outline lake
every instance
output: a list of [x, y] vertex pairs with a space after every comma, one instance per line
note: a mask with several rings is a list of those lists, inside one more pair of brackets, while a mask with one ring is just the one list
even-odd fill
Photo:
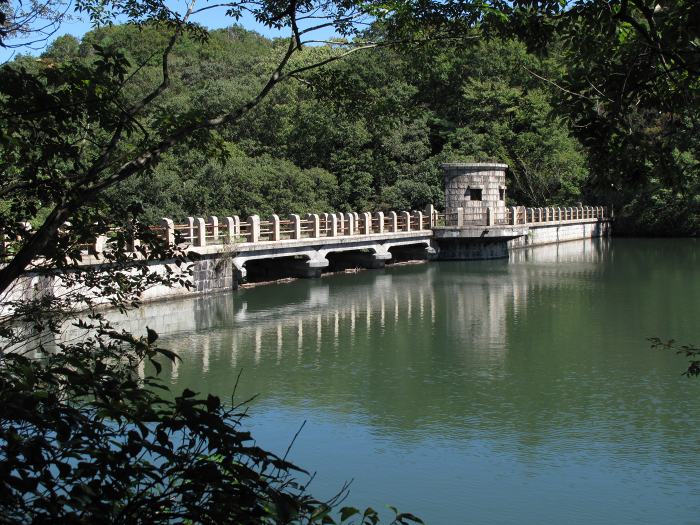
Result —
[[435, 263], [402, 266], [240, 290], [231, 294], [148, 305], [132, 321], [158, 329], [164, 346], [180, 352], [182, 363], [163, 369], [176, 391], [186, 387], [228, 398], [241, 371], [236, 400], [257, 396], [250, 404], [250, 427], [262, 446], [283, 453], [304, 421], [289, 458], [317, 474], [309, 489], [319, 497], [329, 497], [352, 479], [349, 504], [385, 509], [388, 503], [421, 516], [428, 524], [596, 523], [675, 524], [700, 523], [700, 379], [682, 377], [686, 359], [650, 348], [646, 338], [656, 336], [700, 345], [700, 243], [694, 240], [594, 239], [512, 252], [510, 260]]

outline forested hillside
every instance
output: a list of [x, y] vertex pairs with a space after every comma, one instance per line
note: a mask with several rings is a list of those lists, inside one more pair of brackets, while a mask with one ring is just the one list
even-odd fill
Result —
[[[416, 209], [443, 202], [439, 163], [452, 160], [501, 161], [509, 164], [509, 203], [529, 206], [568, 205], [578, 202], [613, 205], [619, 218], [618, 231], [628, 233], [697, 235], [699, 230], [700, 144], [697, 100], [678, 95], [672, 110], [651, 96], [641, 101], [615, 101], [615, 116], [604, 88], [620, 80], [613, 59], [603, 70], [600, 63], [575, 61], [558, 44], [549, 44], [545, 52], [531, 53], [523, 42], [475, 35], [474, 39], [382, 48], [359, 53], [281, 84], [241, 122], [220, 130], [218, 144], [204, 151], [184, 144], [169, 152], [151, 172], [129, 179], [111, 190], [111, 205], [143, 210], [144, 220], [155, 222], [164, 216], [260, 214], [341, 210]], [[190, 37], [179, 40], [171, 56], [172, 85], [150, 109], [151, 118], [161, 120], [170, 113], [207, 112], [247, 99], [260, 88], [281, 44], [238, 27], [212, 31], [206, 44]], [[131, 64], [149, 64], [132, 72], [134, 98], [160, 75], [159, 55], [149, 55], [163, 46], [167, 34], [155, 28], [118, 25], [88, 32], [80, 41], [67, 35], [56, 40], [39, 60], [26, 56], [15, 59], [15, 67], [37, 68], [65, 62], [90, 62], [99, 48], [120, 48]], [[308, 47], [296, 60], [314, 60], [337, 52], [328, 46]]]

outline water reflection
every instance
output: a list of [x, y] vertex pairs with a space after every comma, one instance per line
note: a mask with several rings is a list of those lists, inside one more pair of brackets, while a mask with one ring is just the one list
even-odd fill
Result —
[[[209, 367], [211, 330], [224, 330], [232, 336], [227, 348], [216, 347], [215, 353], [229, 353], [234, 364], [238, 351], [252, 351], [258, 363], [263, 351], [275, 349], [277, 361], [282, 358], [282, 349], [295, 346], [298, 351], [320, 351], [325, 340], [336, 348], [342, 341], [354, 343], [357, 336], [369, 340], [374, 332], [382, 333], [407, 323], [415, 323], [424, 328], [436, 326], [436, 302], [444, 306], [441, 328], [454, 332], [462, 343], [475, 340], [484, 343], [489, 350], [505, 351], [508, 312], [518, 312], [526, 303], [529, 290], [540, 287], [566, 286], [561, 276], [584, 277], [599, 270], [597, 265], [607, 253], [607, 240], [597, 242], [568, 243], [512, 252], [510, 261], [489, 261], [487, 265], [472, 262], [469, 275], [464, 275], [464, 263], [446, 263], [439, 269], [434, 265], [399, 268], [384, 273], [370, 272], [240, 291], [230, 296], [218, 296], [150, 304], [131, 313], [126, 319], [116, 314], [110, 314], [113, 322], [127, 330], [138, 331], [148, 326], [165, 336], [187, 332], [190, 344], [195, 339], [201, 350], [201, 368], [206, 372]], [[264, 335], [275, 333], [274, 345], [263, 345]], [[578, 264], [563, 267], [547, 265], [571, 262]], [[512, 271], [512, 263], [518, 263], [517, 271]], [[527, 267], [522, 263], [537, 263]], [[436, 273], [440, 282], [435, 284]]]

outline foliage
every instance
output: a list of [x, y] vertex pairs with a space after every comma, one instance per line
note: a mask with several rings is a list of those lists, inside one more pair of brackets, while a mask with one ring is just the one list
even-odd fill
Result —
[[162, 217], [171, 217], [179, 221], [196, 211], [199, 216], [261, 215], [320, 212], [334, 208], [338, 190], [336, 179], [331, 174], [320, 168], [301, 169], [287, 160], [277, 159], [265, 154], [254, 158], [241, 154], [232, 147], [226, 161], [211, 160], [195, 152], [166, 157], [149, 177], [135, 177], [110, 194], [116, 200], [122, 200], [126, 197], [134, 199], [145, 209], [141, 220], [156, 225]]
[[[301, 81], [281, 85], [241, 119], [217, 130], [217, 151], [195, 153], [191, 143], [163, 155], [163, 164], [110, 192], [110, 202], [141, 202], [151, 223], [163, 216], [181, 217], [213, 213], [234, 214], [404, 208], [414, 209], [442, 202], [439, 163], [457, 159], [502, 161], [508, 164], [508, 202], [526, 205], [570, 205], [580, 201], [611, 204], [618, 215], [617, 232], [697, 234], [698, 153], [697, 108], [691, 88], [683, 105], [669, 105], [661, 85], [656, 96], [634, 84], [638, 99], [629, 99], [626, 106], [613, 106], [615, 91], [633, 88], [603, 80], [603, 75], [620, 76], [603, 67], [601, 49], [607, 46], [619, 69], [634, 66], [633, 74], [646, 74], [648, 69], [626, 61], [640, 44], [631, 33], [624, 42], [607, 42], [601, 31], [578, 38], [572, 28], [575, 21], [550, 23], [547, 39], [537, 43], [545, 27], [511, 16], [525, 42], [499, 36], [499, 21], [466, 30], [459, 41], [448, 39], [394, 48], [385, 46], [370, 54], [356, 54], [295, 78]], [[241, 103], [263, 85], [272, 59], [279, 51], [279, 44], [237, 27], [211, 32], [205, 44], [183, 35], [171, 52], [172, 70], [169, 90], [161, 95], [146, 120], [160, 120], [163, 115], [179, 113], [196, 114], [221, 111], [228, 104]], [[161, 74], [158, 62], [148, 61], [145, 51], [163, 44], [162, 30], [155, 27], [112, 26], [88, 33], [78, 45], [78, 62], [92, 59], [91, 44], [120, 50], [131, 63], [144, 63], [130, 83], [135, 98]], [[298, 64], [316, 63], [338, 54], [332, 46], [307, 47], [294, 58]], [[76, 61], [75, 42], [58, 41], [44, 56], [55, 61]], [[365, 38], [384, 39], [392, 31], [377, 24]], [[326, 170], [321, 179], [309, 172], [297, 175], [287, 160], [304, 170], [314, 168]], [[275, 182], [268, 185], [255, 182], [268, 166]], [[224, 181], [238, 181], [245, 168], [252, 184], [228, 184]], [[676, 116], [654, 109], [663, 99]], [[585, 24], [591, 13], [586, 11], [576, 23]], [[304, 182], [315, 179], [324, 181], [317, 188]]]
[[566, 75], [548, 79], [555, 82], [561, 92], [560, 105], [571, 121], [578, 137], [587, 147], [592, 176], [587, 182], [587, 192], [606, 200], [618, 210], [617, 232], [656, 234], [699, 235], [697, 201], [700, 152], [697, 136], [700, 106], [700, 22], [700, 7], [697, 2], [682, 0], [659, 2], [648, 0], [621, 0], [613, 2], [578, 0], [563, 10], [555, 6], [545, 15], [546, 24], [528, 23], [524, 16], [521, 35], [532, 45], [538, 44], [526, 35], [536, 26], [546, 25], [557, 42], [556, 48], [566, 67]]

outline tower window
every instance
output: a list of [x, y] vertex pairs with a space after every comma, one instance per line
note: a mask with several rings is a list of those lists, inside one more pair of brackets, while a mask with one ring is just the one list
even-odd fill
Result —
[[469, 197], [471, 201], [481, 201], [482, 199], [482, 189], [474, 189], [470, 188], [469, 191]]
[[504, 201], [505, 199], [505, 190], [504, 188], [500, 188], [499, 191], [499, 200]]

